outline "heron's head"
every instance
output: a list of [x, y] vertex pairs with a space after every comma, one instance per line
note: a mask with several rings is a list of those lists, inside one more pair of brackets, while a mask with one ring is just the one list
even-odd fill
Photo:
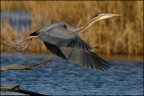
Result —
[[103, 12], [104, 13], [99, 13], [95, 15], [92, 19], [95, 19], [97, 21], [109, 18], [117, 16], [121, 16], [118, 14], [107, 13]]

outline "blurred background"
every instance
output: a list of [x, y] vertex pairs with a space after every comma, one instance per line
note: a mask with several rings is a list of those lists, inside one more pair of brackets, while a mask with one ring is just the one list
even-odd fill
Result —
[[[116, 13], [121, 15], [120, 17], [116, 17], [100, 21], [94, 24], [84, 32], [79, 34], [83, 39], [93, 47], [99, 46], [93, 50], [101, 57], [109, 61], [111, 67], [109, 70], [103, 71], [94, 70], [87, 68], [81, 66], [77, 64], [72, 64], [62, 59], [53, 56], [48, 53], [50, 53], [45, 47], [42, 41], [34, 39], [26, 51], [28, 54], [24, 52], [14, 52], [14, 50], [10, 50], [7, 46], [1, 45], [1, 65], [4, 66], [12, 64], [16, 64], [25, 65], [33, 64], [51, 59], [53, 60], [50, 64], [25, 71], [13, 71], [1, 72], [1, 86], [16, 84], [20, 84], [22, 89], [29, 90], [40, 93], [50, 95], [115, 95], [143, 95], [143, 53], [144, 55], [143, 47], [143, 17], [144, 19], [143, 10], [143, 1], [122, 1], [124, 0], [116, 1], [100, 1], [1, 1], [1, 43], [11, 44], [15, 44], [28, 37], [30, 33], [35, 31], [39, 28], [45, 24], [47, 25], [53, 23], [61, 22], [65, 22], [72, 26], [76, 27], [80, 27], [86, 24], [89, 19], [95, 15], [100, 12]], [[5, 92], [2, 94], [6, 94]]]
[[[48, 25], [49, 24], [59, 22], [65, 22], [75, 27], [80, 27], [84, 25], [89, 19], [99, 12], [102, 12], [117, 13], [121, 15], [121, 17], [116, 17], [104, 20], [97, 22], [84, 32], [79, 35], [92, 46], [94, 47], [98, 45], [100, 48], [94, 50], [98, 53], [110, 55], [108, 54], [114, 54], [137, 55], [142, 55], [143, 53], [143, 5], [142, 1], [87, 1], [52, 1], [54, 2], [48, 1], [1, 1], [1, 38], [2, 42], [19, 42], [16, 40], [26, 38], [30, 33], [36, 30], [42, 26], [44, 24]], [[28, 49], [32, 52], [47, 52], [47, 50], [44, 45], [41, 41], [36, 41], [36, 40], [32, 42]], [[7, 48], [5, 46], [1, 46], [1, 51], [7, 51]]]

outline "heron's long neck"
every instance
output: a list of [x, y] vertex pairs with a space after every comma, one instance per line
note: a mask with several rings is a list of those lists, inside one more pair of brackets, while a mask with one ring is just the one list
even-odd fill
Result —
[[78, 28], [79, 29], [75, 32], [82, 32], [88, 28], [95, 22], [98, 20], [95, 18], [90, 19], [87, 23], [85, 23], [87, 24], [82, 27]]

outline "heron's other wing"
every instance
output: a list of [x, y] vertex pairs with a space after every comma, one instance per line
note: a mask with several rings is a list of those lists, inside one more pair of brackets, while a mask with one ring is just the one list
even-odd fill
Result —
[[39, 36], [38, 34], [39, 39], [44, 41], [45, 42], [52, 44], [53, 44], [59, 47], [62, 46], [74, 48], [79, 48], [85, 50], [90, 50], [91, 48], [91, 46], [90, 46], [77, 35], [74, 33], [62, 27], [56, 27], [52, 28], [49, 30], [42, 32], [40, 32]]
[[61, 52], [62, 52], [67, 59], [69, 61], [74, 63], [81, 64], [83, 66], [89, 67], [89, 68], [101, 70], [105, 70], [109, 68], [109, 66], [108, 62], [104, 60], [98, 56], [93, 52], [89, 50], [82, 50], [77, 48], [73, 48], [63, 47], [64, 46], [60, 47]]
[[53, 44], [52, 44], [45, 42], [44, 43], [48, 50], [49, 50], [54, 54], [60, 57], [62, 57], [62, 58], [67, 60], [67, 59], [61, 51], [60, 48]]

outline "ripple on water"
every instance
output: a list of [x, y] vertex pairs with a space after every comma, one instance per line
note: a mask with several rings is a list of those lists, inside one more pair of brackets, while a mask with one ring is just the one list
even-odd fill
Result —
[[9, 85], [14, 83], [14, 79], [17, 84], [20, 84], [22, 89], [30, 90], [35, 92], [52, 95], [121, 95], [142, 95], [143, 93], [143, 78], [142, 80], [143, 72], [143, 62], [139, 62], [119, 61], [110, 61], [111, 65], [110, 69], [106, 71], [101, 71], [93, 70], [83, 67], [80, 66], [76, 64], [72, 64], [60, 58], [50, 57], [46, 55], [32, 55], [17, 53], [15, 54], [2, 54], [1, 57], [1, 61], [2, 65], [13, 64], [11, 63], [24, 64], [29, 63], [29, 64], [41, 62], [41, 60], [53, 59], [54, 61], [53, 60], [50, 64], [35, 68], [31, 70], [13, 71], [2, 72], [1, 75], [1, 79], [2, 85]]

